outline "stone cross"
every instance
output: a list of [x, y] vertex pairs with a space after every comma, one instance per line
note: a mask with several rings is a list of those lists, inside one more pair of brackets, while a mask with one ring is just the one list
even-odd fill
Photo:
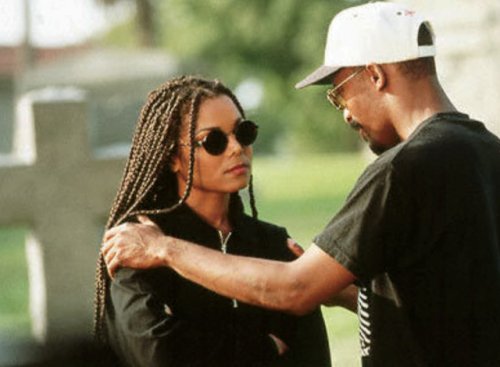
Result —
[[96, 260], [106, 218], [117, 190], [125, 162], [123, 157], [96, 158], [91, 154], [88, 136], [85, 96], [82, 91], [65, 88], [32, 92], [22, 99], [19, 117], [16, 121], [13, 154], [0, 162], [0, 226], [26, 226], [30, 228], [26, 243], [26, 247], [30, 285], [30, 309], [34, 336], [40, 341], [49, 342], [64, 339], [91, 336], [92, 324]]

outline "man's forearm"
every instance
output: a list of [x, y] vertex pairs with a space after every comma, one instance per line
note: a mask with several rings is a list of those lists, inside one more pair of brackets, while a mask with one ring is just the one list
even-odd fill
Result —
[[306, 293], [305, 286], [300, 280], [295, 278], [291, 263], [262, 259], [244, 257], [225, 254], [185, 241], [165, 236], [165, 265], [170, 267], [182, 276], [211, 290], [222, 295], [239, 300], [239, 301], [266, 308], [280, 310], [296, 314], [306, 313], [317, 306], [301, 297]]
[[[247, 303], [266, 308], [274, 309], [297, 314], [305, 314], [312, 310], [322, 303], [332, 299], [354, 280], [354, 276], [314, 245], [299, 258], [292, 262], [284, 262], [238, 256], [226, 254], [181, 240], [169, 237], [164, 237], [166, 254], [165, 253], [166, 264], [184, 277], [222, 295]], [[336, 304], [355, 311], [355, 298], [351, 288], [339, 297], [343, 301]]]

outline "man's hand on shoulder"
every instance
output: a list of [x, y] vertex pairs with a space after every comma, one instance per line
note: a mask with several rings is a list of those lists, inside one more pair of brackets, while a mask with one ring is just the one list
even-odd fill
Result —
[[105, 233], [102, 251], [108, 270], [109, 275], [113, 280], [116, 270], [120, 267], [125, 267], [137, 269], [146, 269], [167, 266], [167, 253], [166, 238], [161, 230], [152, 220], [145, 216], [138, 216], [139, 223], [125, 223], [111, 229]]

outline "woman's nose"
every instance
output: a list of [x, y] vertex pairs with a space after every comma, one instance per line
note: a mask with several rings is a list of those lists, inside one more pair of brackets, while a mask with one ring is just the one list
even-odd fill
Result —
[[236, 138], [235, 134], [229, 134], [228, 137], [228, 148], [227, 148], [231, 154], [240, 154], [243, 148]]

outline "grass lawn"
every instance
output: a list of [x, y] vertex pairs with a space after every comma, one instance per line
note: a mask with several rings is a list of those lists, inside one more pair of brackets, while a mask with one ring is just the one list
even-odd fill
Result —
[[[340, 207], [353, 184], [367, 162], [360, 154], [339, 154], [337, 155], [317, 155], [294, 158], [256, 157], [254, 164], [254, 182], [257, 205], [261, 219], [287, 227], [290, 235], [306, 248]], [[23, 243], [26, 230], [21, 228], [7, 229], [0, 229], [0, 334], [24, 338], [30, 331], [27, 270]], [[322, 308], [327, 326], [334, 367], [360, 367], [357, 334], [357, 315], [341, 309], [333, 308]]]
[[[341, 206], [357, 178], [367, 163], [366, 159], [360, 154], [341, 154], [337, 155], [320, 155], [278, 159], [272, 157], [255, 159], [253, 170], [257, 207], [259, 211], [260, 218], [286, 227], [290, 235], [304, 247], [307, 248], [316, 234], [320, 232]], [[354, 313], [338, 308], [323, 308], [323, 313], [327, 327], [334, 366], [349, 367], [360, 366], [357, 330], [357, 317]]]
[[24, 245], [26, 230], [22, 228], [14, 228], [6, 229], [0, 228], [0, 337], [8, 335], [11, 338], [24, 337], [30, 334], [30, 326], [28, 296], [28, 279]]

